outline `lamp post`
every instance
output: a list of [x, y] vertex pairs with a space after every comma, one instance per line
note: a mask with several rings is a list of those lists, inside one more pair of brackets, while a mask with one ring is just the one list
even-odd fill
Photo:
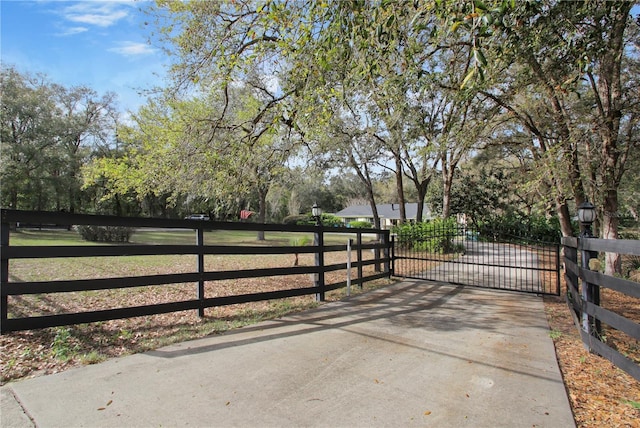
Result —
[[587, 201], [585, 201], [578, 206], [578, 218], [580, 223], [583, 227], [582, 237], [593, 237], [592, 233], [591, 226], [594, 221], [596, 217], [596, 210], [594, 205]]
[[322, 210], [317, 204], [316, 202], [312, 207], [312, 216], [316, 222], [316, 226], [320, 226], [321, 224], [321, 220]]
[[312, 207], [312, 217], [314, 218], [317, 228], [314, 234], [314, 246], [317, 246], [317, 251], [315, 254], [315, 266], [319, 269], [318, 273], [314, 275], [314, 286], [318, 288], [318, 293], [316, 293], [316, 301], [325, 301], [324, 280], [324, 246], [323, 233], [321, 219], [322, 211], [320, 207], [319, 208], [316, 202]]

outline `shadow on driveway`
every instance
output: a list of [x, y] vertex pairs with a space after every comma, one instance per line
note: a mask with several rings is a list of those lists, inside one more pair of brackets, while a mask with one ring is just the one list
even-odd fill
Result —
[[[532, 295], [406, 280], [372, 292], [279, 319], [144, 353], [3, 386], [3, 426], [103, 426], [405, 426], [542, 427], [575, 426], [557, 363], [541, 299]], [[20, 417], [18, 402], [30, 418]], [[5, 417], [5, 402], [13, 406]]]

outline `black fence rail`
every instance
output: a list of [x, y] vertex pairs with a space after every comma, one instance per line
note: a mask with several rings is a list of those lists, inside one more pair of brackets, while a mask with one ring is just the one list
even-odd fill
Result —
[[[324, 300], [326, 292], [341, 288], [391, 276], [390, 238], [389, 231], [316, 226], [215, 222], [209, 221], [136, 218], [11, 210], [1, 209], [0, 214], [1, 223], [0, 270], [0, 332], [6, 332], [87, 323], [197, 309], [199, 315], [204, 316], [205, 308], [315, 294], [317, 300]], [[191, 267], [185, 272], [154, 273], [132, 276], [116, 276], [63, 279], [23, 280], [12, 274], [13, 264], [26, 259], [34, 259], [38, 262], [44, 259], [77, 258], [91, 262], [99, 258], [125, 258], [139, 256], [193, 256]], [[158, 244], [50, 245], [11, 245], [10, 235], [21, 225], [36, 225], [41, 230], [49, 227], [71, 229], [82, 225], [132, 228], [136, 230], [193, 232], [193, 244]], [[131, 289], [131, 301], [135, 302], [135, 290], [148, 287], [163, 287], [184, 283], [196, 298], [167, 302], [97, 310], [90, 308], [68, 312], [35, 315], [11, 311], [24, 296], [36, 296], [44, 302], [49, 295], [61, 293], [97, 293], [120, 289]], [[286, 287], [270, 291], [260, 291], [222, 296], [208, 295], [206, 284], [214, 284], [218, 281], [274, 277], [302, 276], [307, 279], [308, 286]], [[205, 235], [213, 231], [245, 231], [295, 234], [301, 236], [314, 235], [313, 245], [299, 245], [290, 241], [270, 246], [239, 242], [232, 245], [210, 245], [205, 242]], [[296, 261], [296, 265], [257, 267], [249, 269], [216, 270], [206, 263], [205, 256], [229, 256], [266, 257], [277, 255], [291, 255]], [[348, 250], [355, 252], [354, 262], [347, 256], [344, 263], [326, 263], [326, 254], [343, 253]], [[298, 255], [314, 255], [314, 264], [305, 266], [297, 265]], [[345, 281], [327, 282], [328, 273], [345, 271]]]
[[560, 277], [559, 270], [560, 256], [558, 243], [540, 241], [526, 236], [517, 236], [507, 232], [484, 229], [478, 229], [458, 224], [442, 224], [409, 233], [400, 233], [394, 237], [394, 275], [440, 282], [542, 294], [560, 295]]
[[629, 303], [622, 310], [637, 310], [640, 304], [640, 295], [640, 283], [632, 280], [610, 276], [600, 272], [600, 259], [604, 259], [604, 252], [616, 253], [628, 258], [633, 258], [640, 262], [640, 240], [605, 240], [601, 239], [565, 237], [562, 241], [564, 252], [565, 276], [567, 288], [566, 293], [567, 302], [585, 347], [590, 351], [604, 357], [636, 379], [640, 381], [640, 354], [636, 352], [635, 356], [624, 355], [616, 349], [615, 339], [611, 338], [611, 329], [615, 329], [627, 340], [632, 343], [640, 339], [640, 327], [639, 323], [607, 308], [601, 303], [601, 289], [610, 290], [628, 296]]

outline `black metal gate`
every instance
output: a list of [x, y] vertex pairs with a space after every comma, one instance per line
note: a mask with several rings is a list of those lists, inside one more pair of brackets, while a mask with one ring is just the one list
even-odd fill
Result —
[[559, 253], [560, 249], [559, 243], [544, 242], [504, 232], [488, 230], [477, 230], [463, 226], [449, 226], [433, 230], [428, 230], [422, 233], [399, 234], [394, 236], [393, 257], [393, 275], [402, 277], [457, 284], [526, 292], [540, 294], [560, 295]]

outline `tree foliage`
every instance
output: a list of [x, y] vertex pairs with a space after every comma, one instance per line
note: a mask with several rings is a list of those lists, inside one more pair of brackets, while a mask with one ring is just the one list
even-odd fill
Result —
[[109, 144], [114, 117], [115, 95], [111, 93], [100, 96], [90, 88], [81, 86], [69, 88], [49, 82], [46, 76], [22, 73], [12, 67], [3, 67], [1, 71], [2, 114], [0, 128], [0, 138], [2, 142], [2, 164], [0, 168], [0, 177], [2, 189], [2, 205], [18, 209], [84, 211], [90, 202], [81, 191], [80, 168], [96, 150]]
[[[136, 197], [205, 209], [221, 219], [233, 218], [240, 209], [258, 210], [258, 222], [304, 213], [314, 201], [338, 210], [350, 198], [366, 198], [374, 209], [381, 197], [403, 203], [408, 194], [419, 202], [438, 194], [440, 211], [446, 217], [461, 212], [478, 219], [488, 210], [544, 218], [557, 216], [563, 235], [574, 234], [571, 218], [576, 206], [587, 198], [600, 207], [599, 228], [603, 237], [617, 238], [618, 218], [624, 214], [637, 215], [638, 109], [639, 25], [631, 17], [633, 3], [624, 1], [518, 2], [511, 0], [410, 2], [399, 0], [367, 1], [330, 1], [241, 0], [212, 2], [159, 0], [148, 8], [150, 36], [171, 58], [170, 79], [164, 93], [136, 112], [131, 126], [119, 128], [119, 150], [106, 151], [85, 170], [87, 189], [101, 195], [105, 204]], [[71, 178], [90, 143], [69, 132], [51, 154], [48, 134], [79, 99], [92, 99], [80, 91], [58, 91], [55, 113], [37, 112], [50, 115], [45, 127], [28, 127], [11, 135], [12, 149], [5, 152], [16, 180], [7, 183], [6, 199], [21, 193], [37, 200], [35, 189], [26, 189], [39, 165], [56, 165]], [[332, 197], [323, 171], [357, 178], [358, 190]], [[26, 98], [12, 107], [28, 109], [35, 98], [50, 99], [43, 92], [56, 90], [33, 83], [17, 91]], [[84, 129], [85, 135], [101, 135], [85, 123], [69, 121], [66, 129]], [[3, 126], [3, 138], [9, 138], [10, 125]], [[608, 260], [609, 269], [616, 269], [616, 260]], [[72, 201], [78, 193], [70, 192], [65, 198]]]

